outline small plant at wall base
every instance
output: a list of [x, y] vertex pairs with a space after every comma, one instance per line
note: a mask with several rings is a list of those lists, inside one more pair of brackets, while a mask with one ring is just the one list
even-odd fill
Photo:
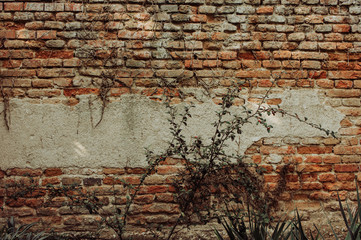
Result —
[[10, 217], [7, 221], [7, 224], [0, 229], [0, 239], [3, 240], [44, 240], [49, 239], [49, 234], [47, 234], [43, 232], [35, 233], [31, 232], [31, 228], [37, 223], [26, 224], [24, 225], [16, 226], [16, 225], [14, 217]]
[[[337, 240], [341, 239], [334, 230], [334, 226], [329, 222], [329, 226], [332, 231], [328, 234], [322, 233], [316, 224], [312, 233], [311, 229], [306, 230], [302, 224], [303, 220], [296, 208], [295, 213], [295, 217], [289, 221], [280, 219], [277, 223], [270, 224], [261, 218], [254, 209], [250, 209], [248, 205], [247, 211], [243, 210], [236, 212], [227, 211], [227, 217], [220, 220], [228, 238], [224, 238], [224, 235], [217, 230], [215, 232], [217, 239], [221, 240], [225, 239], [236, 240], [303, 240], [324, 240], [328, 236], [333, 236], [326, 239], [333, 239]], [[356, 208], [351, 207], [346, 201], [346, 209], [338, 194], [338, 203], [340, 210], [340, 214], [343, 219], [343, 226], [347, 231], [347, 235], [342, 239], [349, 240], [361, 240], [361, 205], [358, 182], [356, 178], [355, 180], [356, 184], [357, 202]]]

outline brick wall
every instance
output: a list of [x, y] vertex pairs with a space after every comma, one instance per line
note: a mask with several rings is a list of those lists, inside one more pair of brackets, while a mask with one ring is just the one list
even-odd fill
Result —
[[[110, 103], [120, 101], [124, 95], [132, 94], [141, 95], [156, 101], [161, 100], [165, 93], [170, 94], [172, 103], [189, 102], [201, 103], [206, 101], [195, 93], [200, 89], [208, 91], [207, 98], [219, 105], [226, 89], [234, 81], [245, 81], [242, 94], [236, 101], [236, 105], [259, 102], [274, 81], [272, 97], [266, 100], [269, 105], [283, 104], [282, 93], [290, 90], [315, 92], [323, 106], [331, 107], [343, 116], [336, 139], [320, 134], [316, 136], [281, 136], [263, 137], [247, 149], [245, 158], [264, 167], [267, 171], [264, 176], [267, 185], [273, 190], [279, 183], [279, 171], [282, 166], [289, 165], [286, 181], [287, 191], [280, 196], [280, 209], [288, 211], [298, 207], [309, 221], [327, 223], [319, 214], [322, 208], [335, 217], [337, 193], [344, 199], [355, 200], [355, 177], [360, 181], [361, 127], [361, 73], [360, 69], [361, 47], [361, 2], [354, 0], [168, 0], [61, 1], [5, 1], [0, 2], [0, 81], [1, 91], [0, 100], [5, 104], [0, 115], [13, 132], [10, 119], [14, 101], [37, 105], [52, 104], [73, 107], [78, 105], [82, 95], [92, 96], [105, 106]], [[61, 204], [64, 200], [61, 196], [48, 206], [42, 205], [48, 196], [46, 191], [41, 191], [15, 199], [10, 198], [5, 186], [30, 176], [39, 184], [69, 185], [74, 183], [88, 189], [98, 189], [105, 205], [112, 205], [118, 201], [106, 191], [114, 184], [121, 188], [122, 182], [115, 179], [124, 178], [136, 184], [143, 170], [139, 168], [77, 168], [73, 166], [58, 168], [49, 168], [45, 165], [32, 167], [3, 168], [0, 175], [3, 188], [1, 194], [2, 217], [17, 216], [25, 223], [40, 219], [45, 225], [68, 231], [87, 231], [90, 226], [94, 227], [93, 216], [80, 212], [74, 214]], [[132, 223], [138, 230], [151, 223], [172, 223], [179, 210], [173, 201], [169, 178], [180, 165], [160, 166], [161, 170], [150, 177], [136, 202], [139, 212]], [[20, 155], [25, 161], [30, 156]], [[4, 157], [0, 162], [9, 161]]]

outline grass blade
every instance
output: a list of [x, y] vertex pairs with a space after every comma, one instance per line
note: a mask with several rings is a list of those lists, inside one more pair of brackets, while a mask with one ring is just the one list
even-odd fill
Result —
[[352, 231], [353, 230], [351, 230], [346, 217], [345, 212], [342, 205], [339, 195], [338, 193], [337, 195], [339, 204], [342, 216], [347, 228], [352, 240], [356, 240]]

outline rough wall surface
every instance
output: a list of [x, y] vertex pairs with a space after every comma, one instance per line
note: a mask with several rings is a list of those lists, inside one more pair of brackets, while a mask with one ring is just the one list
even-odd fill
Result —
[[[318, 219], [321, 206], [332, 215], [338, 190], [342, 199], [355, 200], [355, 176], [360, 180], [361, 88], [361, 21], [361, 2], [356, 0], [162, 0], [17, 1], [5, 0], [0, 3], [0, 117], [0, 155], [2, 187], [1, 195], [2, 216], [18, 215], [23, 222], [39, 220], [58, 229], [86, 231], [92, 223], [93, 216], [80, 212], [75, 217], [61, 205], [62, 199], [45, 208], [42, 204], [47, 193], [19, 198], [15, 202], [4, 188], [14, 181], [25, 180], [24, 175], [32, 176], [40, 184], [69, 185], [73, 183], [89, 188], [102, 188], [105, 204], [113, 204], [117, 200], [105, 191], [112, 185], [123, 185], [117, 178], [138, 181], [145, 164], [144, 148], [162, 150], [169, 138], [167, 116], [162, 100], [166, 94], [174, 105], [180, 106], [191, 102], [196, 104], [186, 137], [207, 136], [212, 130], [212, 120], [227, 89], [234, 82], [245, 81], [233, 108], [235, 112], [243, 105], [256, 108], [264, 95], [268, 94], [266, 104], [280, 106], [330, 130], [337, 131], [337, 139], [330, 137], [295, 120], [278, 116], [268, 119], [275, 128], [268, 134], [261, 126], [252, 125], [243, 132], [241, 145], [229, 147], [245, 153], [247, 159], [267, 168], [265, 180], [271, 188], [278, 184], [279, 177], [277, 173], [282, 166], [289, 164], [291, 169], [287, 176], [287, 191], [281, 195], [281, 208], [288, 210], [298, 207], [308, 219]], [[167, 180], [180, 166], [171, 162], [151, 177], [141, 198], [136, 203], [140, 210], [132, 224], [171, 223], [178, 210], [172, 199], [172, 189]]]

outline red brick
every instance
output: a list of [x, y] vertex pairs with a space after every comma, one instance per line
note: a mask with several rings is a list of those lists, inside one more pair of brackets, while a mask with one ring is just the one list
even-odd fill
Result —
[[37, 32], [36, 30], [36, 35], [37, 39], [56, 39], [56, 31], [52, 30], [38, 30]]
[[83, 181], [84, 186], [93, 186], [97, 185], [100, 186], [101, 184], [102, 179], [98, 178], [84, 178]]
[[[273, 83], [271, 80], [268, 80], [262, 79], [257, 81], [258, 83], [258, 87], [271, 87]], [[267, 102], [269, 101], [268, 99]]]
[[273, 6], [261, 6], [263, 7], [258, 7], [256, 11], [258, 15], [259, 14], [272, 14], [273, 12]]
[[191, 22], [206, 22], [207, 20], [207, 16], [205, 15], [199, 14], [195, 14], [191, 16], [190, 19]]
[[361, 76], [361, 71], [329, 71], [329, 78], [332, 79], [347, 79], [345, 80], [354, 79], [359, 79]]
[[43, 178], [42, 181], [42, 185], [45, 186], [50, 185], [48, 184], [52, 185], [56, 185], [60, 184], [60, 179], [57, 177], [52, 177], [48, 178]]
[[328, 55], [327, 53], [319, 52], [293, 52], [291, 58], [294, 59], [309, 59], [320, 60], [324, 60], [328, 59]]
[[272, 73], [273, 77], [277, 79], [281, 78], [284, 79], [297, 79], [299, 82], [299, 79], [303, 79], [308, 78], [308, 73], [307, 71], [293, 70], [273, 70]]
[[336, 180], [336, 178], [334, 174], [332, 173], [323, 173], [325, 174], [320, 174], [319, 177], [319, 181], [322, 182], [335, 182]]
[[302, 183], [301, 186], [301, 190], [321, 190], [322, 188], [322, 184], [320, 183], [314, 183], [310, 182], [312, 183]]
[[180, 167], [176, 166], [159, 166], [156, 168], [156, 172], [161, 175], [175, 174], [179, 172], [181, 169]]
[[[289, 174], [285, 176], [286, 181], [289, 182], [298, 182], [299, 180], [299, 176], [295, 174]], [[277, 172], [279, 173], [278, 170]]]
[[306, 69], [321, 69], [321, 63], [318, 61], [304, 60], [306, 61], [302, 61], [302, 67]]
[[264, 181], [267, 183], [278, 183], [280, 179], [280, 175], [270, 175], [266, 174], [265, 176], [264, 174]]
[[254, 70], [244, 70], [240, 71], [237, 71], [235, 74], [236, 77], [243, 78], [269, 78], [271, 76], [271, 72], [268, 70], [258, 70], [260, 71]]
[[132, 185], [136, 185], [140, 184], [140, 176], [126, 176], [121, 178], [122, 182], [128, 184]]
[[63, 177], [61, 181], [63, 185], [80, 185], [82, 181], [80, 178], [76, 177]]
[[25, 202], [25, 206], [27, 206], [33, 208], [37, 208], [41, 207], [44, 203], [44, 199], [38, 198], [32, 198], [30, 199], [26, 199]]
[[273, 172], [273, 167], [270, 165], [260, 165], [258, 166], [264, 170], [263, 173], [269, 173]]
[[309, 164], [311, 165], [299, 165], [298, 168], [303, 172], [328, 172], [332, 170], [332, 165], [313, 165]]
[[346, 24], [336, 24], [334, 25], [333, 26], [333, 32], [341, 33], [345, 33], [350, 32], [351, 28], [351, 26]]
[[309, 78], [314, 79], [322, 79], [327, 78], [327, 72], [325, 71], [309, 71]]
[[6, 205], [10, 207], [17, 207], [15, 208], [21, 207], [25, 205], [25, 198], [7, 198], [5, 202]]
[[[2, 63], [2, 67], [9, 68], [19, 68], [21, 66], [22, 62], [21, 60], [9, 60], [7, 61], [3, 61]], [[3, 86], [5, 86], [4, 84]]]
[[42, 175], [42, 173], [41, 169], [28, 169], [16, 168], [12, 168], [7, 171], [7, 175], [12, 176], [27, 176], [31, 177], [40, 176]]
[[4, 29], [0, 30], [0, 38], [11, 39], [15, 39], [16, 37], [16, 30], [9, 30]]
[[352, 43], [342, 42], [337, 42], [336, 45], [337, 49], [340, 50], [347, 50], [353, 47], [353, 44]]
[[27, 91], [27, 95], [31, 98], [44, 97], [53, 97], [60, 96], [61, 94], [61, 90], [57, 89], [31, 89]]
[[62, 170], [59, 168], [49, 168], [45, 170], [44, 173], [45, 176], [48, 177], [58, 176], [63, 174]]
[[289, 190], [299, 190], [301, 188], [301, 184], [298, 182], [290, 182], [286, 183], [286, 189]]
[[348, 136], [357, 135], [361, 135], [361, 128], [359, 127], [352, 127], [350, 128], [341, 128], [338, 133], [341, 135]]
[[359, 171], [359, 167], [358, 165], [348, 164], [338, 164], [334, 166], [335, 172], [357, 172]]
[[171, 193], [157, 193], [156, 195], [155, 193], [156, 199], [156, 201], [159, 202], [174, 202], [174, 195]]
[[301, 182], [313, 182], [317, 181], [317, 174], [313, 173], [311, 174], [302, 174], [301, 177]]
[[185, 60], [184, 65], [187, 68], [192, 68], [199, 69], [203, 68], [203, 61], [199, 60]]
[[36, 80], [32, 80], [32, 87], [40, 88], [44, 88], [53, 87], [53, 81], [51, 80], [42, 79], [38, 79]]
[[347, 80], [336, 80], [335, 83], [335, 87], [338, 88], [352, 88], [353, 84], [353, 81]]
[[306, 163], [322, 163], [322, 157], [320, 156], [307, 156], [305, 160]]
[[354, 181], [355, 179], [355, 175], [348, 173], [340, 173], [336, 174], [336, 177], [338, 181]]
[[140, 194], [151, 194], [160, 193], [164, 193], [168, 191], [168, 187], [163, 185], [151, 185], [147, 186], [141, 186], [139, 193]]
[[4, 10], [7, 11], [22, 11], [23, 9], [23, 3], [21, 2], [8, 2], [4, 3]]
[[140, 204], [140, 205], [152, 203], [154, 201], [155, 197], [154, 195], [139, 195], [134, 198], [134, 203], [136, 204]]
[[8, 59], [10, 56], [10, 51], [6, 50], [0, 50], [0, 59], [3, 58], [4, 58]]
[[341, 161], [341, 157], [339, 156], [329, 155], [331, 156], [324, 156], [323, 158], [323, 162], [326, 163], [330, 163], [328, 164], [335, 163], [340, 163]]
[[35, 215], [35, 210], [33, 209], [22, 207], [20, 208], [10, 208], [4, 209], [4, 213], [3, 211], [4, 216], [9, 217], [13, 216], [15, 217], [20, 216], [18, 217], [33, 216]]
[[323, 183], [323, 188], [326, 190], [330, 191], [347, 190], [354, 190], [356, 189], [355, 184], [354, 182], [338, 182], [332, 183], [327, 182]]
[[319, 154], [332, 153], [332, 147], [313, 146], [305, 146], [303, 147], [299, 147], [297, 148], [297, 152], [300, 154]]
[[46, 58], [44, 59], [53, 58], [57, 58], [66, 59], [73, 58], [75, 52], [66, 50], [63, 51], [55, 50], [53, 51], [37, 51], [36, 54], [36, 58]]
[[111, 88], [110, 91], [110, 95], [113, 96], [120, 96], [125, 94], [129, 94], [130, 93], [130, 89], [128, 88]]
[[338, 155], [350, 155], [361, 154], [361, 146], [347, 146], [339, 145], [334, 147], [334, 153]]
[[103, 180], [103, 184], [108, 185], [123, 184], [123, 182], [116, 178], [110, 177], [105, 177]]
[[123, 175], [125, 172], [126, 171], [122, 168], [103, 168], [103, 173], [107, 175]]
[[127, 173], [130, 174], [143, 174], [147, 172], [148, 171], [144, 168], [138, 167], [134, 168], [126, 168]]
[[329, 200], [331, 198], [331, 194], [327, 192], [323, 192], [317, 191], [318, 192], [314, 192], [309, 195], [309, 198], [313, 200]]

